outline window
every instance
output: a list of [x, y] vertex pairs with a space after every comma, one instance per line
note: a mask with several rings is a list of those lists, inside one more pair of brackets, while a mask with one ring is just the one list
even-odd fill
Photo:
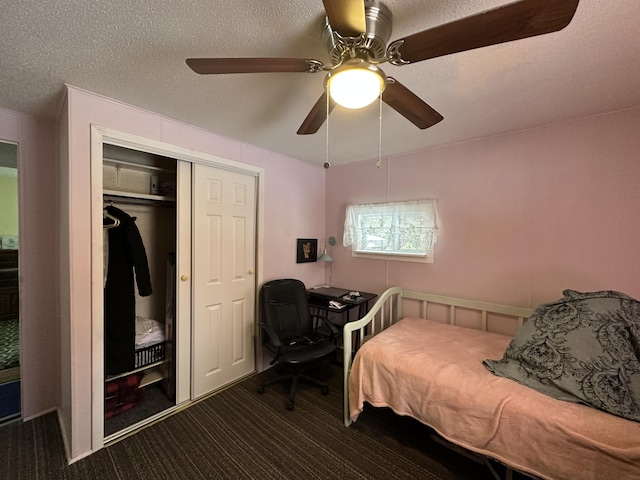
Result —
[[354, 256], [368, 255], [390, 256], [397, 261], [405, 257], [407, 261], [433, 261], [433, 247], [436, 241], [438, 226], [438, 218], [435, 199], [430, 199], [413, 201], [355, 205], [348, 205], [346, 211], [343, 244], [347, 246], [351, 245]]

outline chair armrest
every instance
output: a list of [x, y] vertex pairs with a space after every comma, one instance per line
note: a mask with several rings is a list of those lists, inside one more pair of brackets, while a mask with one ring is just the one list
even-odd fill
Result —
[[269, 325], [265, 323], [261, 322], [260, 321], [259, 325], [269, 336], [269, 338], [274, 347], [278, 348], [282, 346], [282, 343], [276, 331]]
[[316, 318], [322, 321], [329, 329], [331, 333], [331, 338], [339, 334], [339, 330], [337, 329], [336, 325], [331, 322], [327, 317], [319, 315], [312, 315], [312, 318]]

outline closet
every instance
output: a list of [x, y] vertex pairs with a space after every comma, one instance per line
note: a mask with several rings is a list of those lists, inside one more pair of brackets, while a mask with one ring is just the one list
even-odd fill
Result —
[[[114, 440], [255, 372], [258, 335], [256, 320], [256, 292], [260, 279], [255, 273], [261, 250], [258, 245], [259, 232], [261, 168], [96, 126], [92, 130], [92, 246], [93, 350], [92, 447], [94, 451]], [[151, 294], [145, 283], [145, 268], [135, 259], [129, 268], [136, 274], [124, 290], [134, 298], [134, 313], [113, 316], [113, 263], [122, 250], [114, 247], [121, 239], [122, 227], [131, 222], [136, 226], [129, 235], [138, 235], [146, 253]], [[139, 326], [139, 332], [164, 333], [164, 340], [153, 336], [152, 344], [138, 346], [131, 361], [131, 333], [125, 334], [125, 353], [113, 347], [111, 331], [126, 316], [129, 333], [133, 321]]]
[[104, 348], [105, 362], [104, 435], [108, 437], [175, 406], [175, 349], [172, 344], [172, 333], [175, 329], [176, 188], [176, 160], [116, 146], [105, 144], [103, 165], [104, 303]]

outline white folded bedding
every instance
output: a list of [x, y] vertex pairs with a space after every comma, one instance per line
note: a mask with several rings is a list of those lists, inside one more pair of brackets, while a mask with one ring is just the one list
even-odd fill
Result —
[[165, 336], [164, 325], [156, 320], [152, 319], [147, 319], [141, 316], [137, 316], [136, 319], [136, 341], [135, 339], [136, 350], [147, 347], [154, 344], [160, 343], [165, 341]]

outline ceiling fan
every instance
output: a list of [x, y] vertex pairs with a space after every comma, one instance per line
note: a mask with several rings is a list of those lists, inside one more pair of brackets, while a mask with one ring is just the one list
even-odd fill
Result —
[[[580, 0], [521, 0], [407, 36], [387, 44], [391, 36], [392, 16], [389, 8], [377, 0], [323, 0], [326, 16], [324, 38], [330, 51], [331, 66], [327, 66], [315, 59], [295, 58], [188, 58], [185, 63], [196, 73], [205, 74], [306, 72], [311, 73], [326, 72], [325, 91], [313, 107], [297, 131], [300, 135], [316, 133], [337, 103], [350, 108], [360, 108], [369, 104], [382, 94], [381, 100], [422, 130], [430, 127], [443, 120], [443, 116], [392, 77], [387, 77], [378, 65], [387, 61], [397, 67], [445, 55], [558, 31], [570, 24]], [[341, 95], [341, 85], [349, 82], [349, 76], [356, 85]], [[372, 88], [370, 93], [361, 98], [368, 85]]]

